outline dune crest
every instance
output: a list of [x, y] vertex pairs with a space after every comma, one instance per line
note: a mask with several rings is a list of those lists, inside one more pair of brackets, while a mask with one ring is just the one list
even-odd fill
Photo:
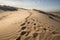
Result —
[[[1, 8], [1, 5], [0, 8], [1, 10], [4, 10], [4, 12], [3, 13], [0, 13], [0, 40], [60, 40], [60, 22], [58, 22], [60, 20], [60, 18], [51, 15], [49, 15], [48, 14], [42, 11], [40, 11], [38, 12], [38, 10], [26, 10], [26, 9], [19, 9], [15, 11], [10, 11], [10, 10], [12, 10], [12, 9], [10, 9], [11, 7], [6, 7], [6, 6], [4, 6]], [[13, 8], [13, 10], [15, 10], [15, 8]], [[8, 10], [9, 10], [9, 11]], [[53, 18], [54, 18], [54, 19]], [[57, 21], [56, 21], [57, 20]]]

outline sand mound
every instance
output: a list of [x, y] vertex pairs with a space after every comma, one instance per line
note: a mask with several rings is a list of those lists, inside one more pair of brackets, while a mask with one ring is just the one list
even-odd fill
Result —
[[[20, 9], [17, 11], [8, 11], [1, 13], [0, 14], [0, 40], [60, 40], [60, 22], [58, 22], [60, 19], [54, 16], [44, 14], [43, 12], [39, 12], [35, 10], [28, 10]], [[55, 18], [53, 19], [49, 17], [51, 17]], [[58, 21], [55, 20], [58, 19]]]

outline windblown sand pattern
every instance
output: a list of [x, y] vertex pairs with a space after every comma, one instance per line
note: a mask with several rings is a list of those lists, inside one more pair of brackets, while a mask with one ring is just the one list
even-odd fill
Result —
[[[60, 40], [60, 21], [59, 20], [60, 20], [60, 18], [58, 18], [54, 16], [51, 16], [51, 15], [47, 15], [43, 13], [39, 12], [35, 10], [26, 10], [26, 9], [20, 9], [16, 11], [7, 11], [0, 13], [0, 40]], [[52, 18], [53, 17], [53, 18]], [[56, 20], [57, 20], [57, 21]], [[59, 21], [59, 22], [58, 21]]]

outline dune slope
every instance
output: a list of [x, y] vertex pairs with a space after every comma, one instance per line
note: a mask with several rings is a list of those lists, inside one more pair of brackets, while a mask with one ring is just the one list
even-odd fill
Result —
[[[0, 13], [0, 40], [60, 40], [60, 22], [57, 22], [60, 20], [59, 18], [55, 18], [54, 16], [44, 14], [34, 10], [28, 10], [20, 9], [16, 11], [8, 11]], [[54, 20], [57, 19], [58, 21]], [[54, 17], [55, 19], [53, 19]], [[53, 17], [53, 18], [52, 19], [52, 17]]]

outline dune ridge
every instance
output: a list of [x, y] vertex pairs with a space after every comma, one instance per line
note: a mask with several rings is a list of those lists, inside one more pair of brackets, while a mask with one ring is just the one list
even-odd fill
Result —
[[6, 7], [6, 9], [4, 5], [3, 8], [1, 5], [0, 7], [1, 9], [0, 10], [5, 10], [1, 13], [0, 14], [0, 40], [60, 40], [60, 17], [57, 16], [52, 14], [49, 14], [43, 11], [35, 9], [32, 10], [28, 9], [22, 9], [22, 8], [17, 10], [16, 11], [14, 7], [13, 10], [9, 8], [12, 8], [10, 7]]

